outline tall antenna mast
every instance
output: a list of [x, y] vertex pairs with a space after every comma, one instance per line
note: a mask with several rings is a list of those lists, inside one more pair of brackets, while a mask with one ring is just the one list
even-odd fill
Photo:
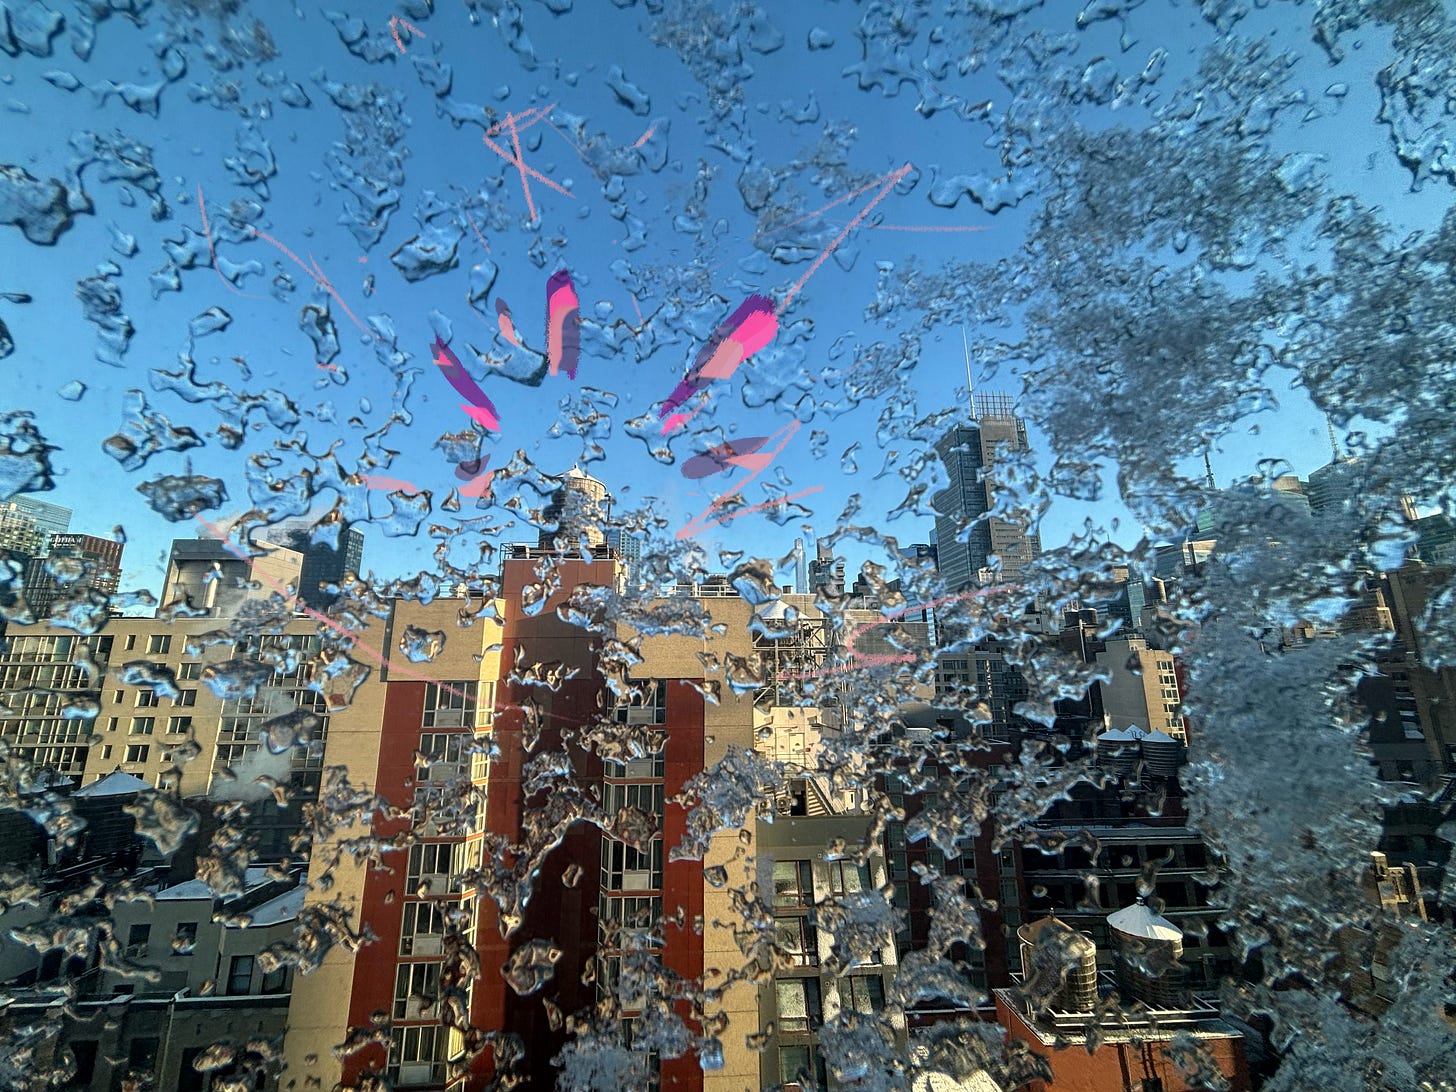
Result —
[[1205, 465], [1206, 477], [1206, 483], [1209, 490], [1216, 490], [1215, 480], [1211, 465], [1209, 450], [1206, 447], [1203, 457]]
[[974, 419], [975, 413], [974, 392], [966, 329], [964, 323], [962, 325], [963, 345], [967, 382], [968, 401], [971, 415]]
[[1328, 433], [1333, 456], [1333, 461], [1338, 462], [1342, 457], [1332, 420], [1327, 413], [1326, 417]]

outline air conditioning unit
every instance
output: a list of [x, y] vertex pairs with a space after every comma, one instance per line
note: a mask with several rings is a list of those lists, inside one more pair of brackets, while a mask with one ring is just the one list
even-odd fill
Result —
[[652, 875], [651, 870], [626, 870], [623, 874], [621, 891], [644, 891], [652, 889]]
[[437, 1080], [436, 1074], [437, 1068], [436, 1063], [430, 1062], [416, 1062], [414, 1063], [402, 1063], [399, 1067], [399, 1084], [405, 1086], [431, 1084]]
[[656, 723], [657, 710], [653, 707], [640, 707], [634, 706], [627, 709], [627, 717], [626, 724], [631, 725], [651, 725]]
[[437, 956], [442, 954], [443, 948], [443, 936], [436, 934], [422, 934], [411, 937], [406, 937], [402, 946], [405, 950], [402, 954], [414, 956]]

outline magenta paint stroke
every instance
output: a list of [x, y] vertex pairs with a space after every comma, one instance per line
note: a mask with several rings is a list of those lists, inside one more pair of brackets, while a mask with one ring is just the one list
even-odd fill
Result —
[[696, 480], [723, 473], [740, 466], [753, 469], [751, 457], [770, 441], [770, 437], [756, 437], [747, 439], [737, 439], [714, 447], [702, 454], [691, 457], [684, 464], [681, 471], [684, 477]]
[[490, 400], [465, 370], [459, 359], [437, 335], [432, 348], [432, 354], [434, 361], [454, 389], [469, 401], [460, 407], [473, 419], [489, 430], [500, 431], [499, 414]]
[[741, 363], [768, 344], [777, 333], [777, 317], [773, 301], [765, 296], [755, 294], [751, 296], [717, 327], [709, 341], [699, 353], [687, 375], [659, 409], [659, 417], [664, 420], [663, 430], [664, 435], [683, 425], [693, 416], [693, 412], [677, 412], [692, 396], [706, 388], [713, 380], [730, 378]]
[[547, 283], [547, 348], [550, 376], [564, 370], [569, 378], [575, 380], [579, 364], [581, 334], [580, 327], [579, 300], [568, 270], [562, 269], [551, 276]]

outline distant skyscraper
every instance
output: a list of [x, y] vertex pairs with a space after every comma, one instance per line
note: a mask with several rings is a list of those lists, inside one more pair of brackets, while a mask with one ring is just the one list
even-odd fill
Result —
[[308, 606], [317, 610], [326, 610], [336, 597], [322, 590], [321, 585], [342, 583], [346, 573], [360, 573], [364, 541], [362, 532], [350, 526], [339, 532], [337, 548], [325, 542], [313, 542], [313, 523], [307, 520], [288, 521], [262, 536], [267, 540], [302, 554], [303, 559], [298, 578], [298, 596]]
[[822, 543], [816, 543], [816, 558], [809, 562], [809, 590], [813, 595], [828, 590], [832, 596], [840, 596], [844, 595], [845, 566], [843, 561], [836, 561], [831, 550]]
[[[935, 524], [935, 545], [939, 570], [949, 588], [960, 589], [976, 583], [992, 555], [1000, 557], [1003, 579], [1014, 579], [1041, 551], [1039, 536], [1014, 523], [996, 518], [982, 518], [994, 505], [995, 484], [991, 475], [999, 452], [1029, 450], [1024, 420], [1013, 414], [1011, 398], [1005, 395], [979, 395], [973, 400], [974, 424], [952, 428], [935, 446], [947, 470], [951, 485], [934, 496], [933, 506], [938, 514]], [[970, 524], [967, 541], [959, 541], [960, 534]]]
[[808, 594], [807, 557], [804, 543], [802, 538], [796, 539], [793, 553], [795, 568], [794, 572], [795, 578], [794, 588], [795, 594]]
[[608, 527], [605, 531], [605, 541], [607, 546], [616, 551], [625, 569], [629, 585], [633, 587], [641, 587], [640, 575], [643, 539], [640, 534], [618, 527]]
[[285, 589], [299, 586], [304, 557], [299, 551], [270, 543], [266, 552], [256, 557], [238, 556], [226, 543], [213, 539], [180, 539], [172, 541], [161, 604], [165, 608], [184, 602], [193, 610], [214, 617], [233, 617], [249, 602], [265, 602]]
[[33, 615], [38, 619], [48, 618], [56, 601], [89, 589], [109, 597], [117, 593], [121, 576], [122, 543], [89, 535], [57, 534], [49, 537], [47, 556], [33, 558], [27, 565], [24, 595]]
[[25, 558], [36, 557], [44, 552], [50, 536], [67, 533], [72, 515], [70, 509], [28, 497], [17, 495], [0, 505], [0, 548]]

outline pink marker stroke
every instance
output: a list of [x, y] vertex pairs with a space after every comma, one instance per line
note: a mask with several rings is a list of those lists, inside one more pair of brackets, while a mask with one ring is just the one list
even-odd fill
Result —
[[679, 540], [693, 537], [710, 527], [724, 524], [744, 515], [785, 504], [823, 490], [823, 485], [815, 486], [795, 494], [744, 508], [734, 509], [716, 519], [710, 519], [715, 512], [721, 511], [765, 470], [782, 451], [801, 427], [801, 421], [795, 420], [765, 440], [765, 444], [779, 437], [784, 437], [770, 453], [756, 450], [750, 454], [738, 457], [746, 461], [739, 463], [753, 472], [737, 487], [714, 500], [708, 509], [679, 531], [676, 536]]
[[393, 492], [400, 491], [410, 494], [418, 494], [422, 491], [412, 483], [399, 479], [377, 475], [363, 475], [362, 479], [368, 489]]
[[451, 386], [470, 402], [460, 407], [472, 418], [488, 430], [500, 431], [500, 421], [498, 413], [490, 400], [465, 370], [459, 359], [437, 335], [432, 348], [433, 359]]
[[699, 353], [687, 375], [659, 409], [659, 417], [665, 419], [663, 434], [667, 434], [689, 419], [693, 415], [673, 412], [712, 380], [730, 378], [740, 364], [769, 343], [777, 332], [777, 317], [772, 299], [761, 295], [752, 295], [725, 321], [718, 326], [709, 341]]
[[578, 371], [580, 355], [580, 326], [579, 301], [570, 273], [564, 269], [552, 275], [547, 284], [547, 344], [550, 375], [556, 375], [563, 368], [569, 378], [574, 380]]

